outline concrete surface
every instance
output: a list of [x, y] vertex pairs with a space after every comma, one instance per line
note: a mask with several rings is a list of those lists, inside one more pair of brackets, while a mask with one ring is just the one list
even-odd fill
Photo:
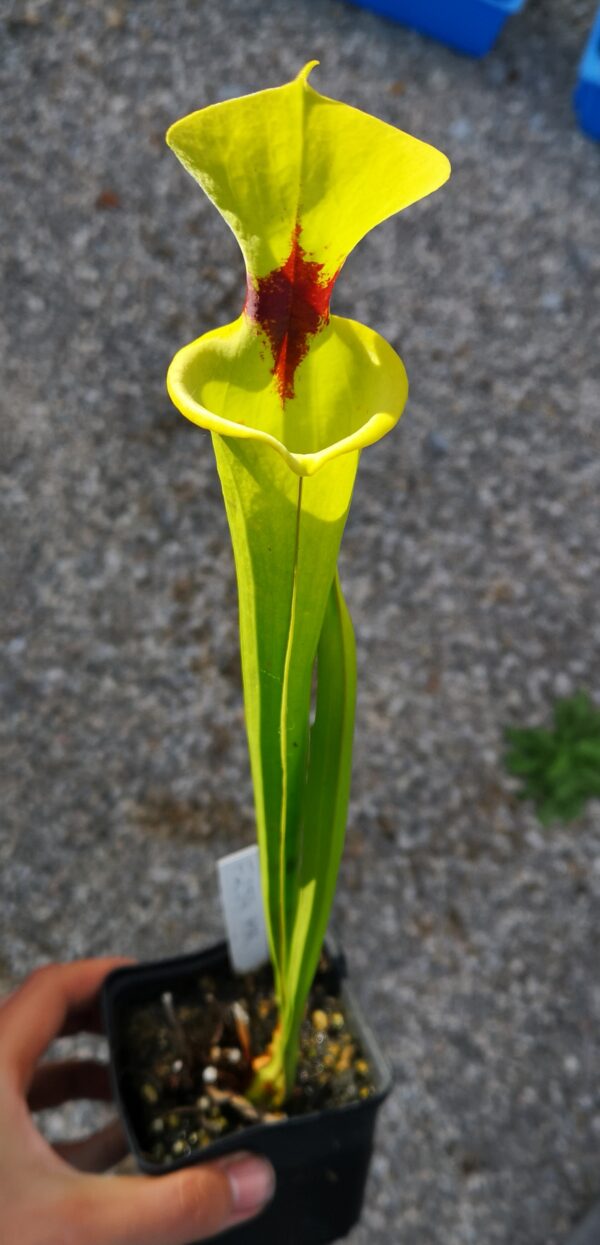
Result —
[[8, 0], [0, 17], [2, 354], [3, 659], [0, 974], [5, 987], [45, 960], [113, 950], [145, 956], [198, 947], [221, 933], [213, 862], [221, 853], [251, 841], [253, 830], [239, 682], [234, 578], [209, 439], [171, 409], [163, 387], [166, 365], [177, 346], [239, 312], [244, 285], [240, 256], [222, 221], [166, 149], [162, 134], [172, 119], [218, 98], [289, 80], [309, 57], [322, 59], [313, 84], [443, 147], [455, 168], [448, 188], [373, 233], [351, 258], [335, 292], [335, 308], [379, 328], [405, 357], [412, 386], [408, 411], [396, 433], [364, 455], [343, 551], [342, 574], [357, 633], [361, 677], [353, 799], [336, 915], [358, 988], [396, 1072], [396, 1091], [383, 1113], [366, 1214], [350, 1245], [558, 1245], [600, 1190], [598, 903], [600, 896], [600, 808], [593, 804], [575, 824], [541, 831], [530, 808], [517, 803], [501, 766], [503, 727], [548, 719], [554, 698], [581, 686], [600, 699], [598, 489], [600, 482], [600, 147], [582, 138], [569, 99], [595, 0], [530, 0], [488, 59], [478, 64], [338, 0], [113, 0]]

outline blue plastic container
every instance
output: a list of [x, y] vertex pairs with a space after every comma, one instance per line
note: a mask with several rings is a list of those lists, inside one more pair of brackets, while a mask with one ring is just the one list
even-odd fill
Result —
[[574, 95], [574, 105], [582, 129], [590, 136], [600, 140], [600, 8], [580, 65], [578, 82]]
[[508, 17], [523, 6], [524, 0], [352, 0], [357, 4], [387, 17], [393, 18], [426, 34], [431, 35], [457, 50], [476, 56], [483, 56], [489, 51]]

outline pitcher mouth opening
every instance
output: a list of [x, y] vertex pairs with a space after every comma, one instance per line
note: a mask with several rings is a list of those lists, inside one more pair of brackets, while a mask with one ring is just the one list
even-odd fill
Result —
[[[234, 323], [211, 332], [184, 347], [175, 356], [167, 373], [167, 390], [178, 410], [195, 424], [226, 437], [252, 439], [271, 446], [298, 476], [312, 475], [337, 456], [361, 449], [385, 436], [399, 419], [407, 398], [408, 386], [404, 365], [392, 347], [374, 332], [359, 323], [333, 316], [297, 372], [294, 397], [282, 403], [276, 377], [264, 369], [265, 340], [245, 313]], [[350, 369], [351, 374], [340, 394], [339, 376]]]

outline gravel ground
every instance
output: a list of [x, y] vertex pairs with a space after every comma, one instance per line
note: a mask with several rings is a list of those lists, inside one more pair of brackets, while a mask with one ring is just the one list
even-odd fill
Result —
[[253, 829], [239, 681], [234, 579], [224, 516], [208, 438], [173, 411], [164, 392], [165, 367], [177, 346], [239, 313], [244, 275], [236, 246], [223, 223], [163, 145], [169, 121], [215, 99], [286, 81], [311, 57], [321, 57], [314, 85], [426, 138], [451, 155], [454, 179], [443, 191], [372, 233], [349, 261], [335, 294], [335, 309], [379, 328], [404, 356], [413, 388], [399, 430], [364, 455], [342, 557], [343, 581], [358, 633], [360, 688], [353, 798], [336, 915], [357, 985], [395, 1070], [396, 1089], [383, 1112], [365, 1216], [350, 1245], [558, 1245], [600, 1191], [597, 938], [600, 889], [600, 807], [595, 803], [575, 824], [541, 831], [530, 809], [517, 803], [501, 764], [503, 727], [548, 719], [554, 698], [581, 686], [600, 699], [600, 622], [597, 609], [600, 368], [600, 147], [582, 138], [569, 99], [595, 0], [530, 0], [488, 59], [477, 63], [336, 0], [142, 0], [37, 0], [9, 3], [0, 19], [2, 117], [0, 249], [2, 270], [4, 604], [0, 976], [5, 987], [46, 960], [112, 951], [153, 957], [203, 945], [221, 934], [213, 862], [252, 839]]

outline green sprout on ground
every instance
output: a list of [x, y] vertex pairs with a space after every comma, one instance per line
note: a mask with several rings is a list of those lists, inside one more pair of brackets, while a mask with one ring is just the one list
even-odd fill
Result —
[[546, 825], [556, 820], [571, 821], [579, 815], [588, 800], [600, 796], [600, 711], [585, 692], [557, 702], [554, 709], [554, 730], [541, 727], [527, 728], [510, 728], [505, 732], [509, 749], [506, 755], [506, 765], [509, 772], [522, 780], [523, 785], [518, 794], [520, 799], [533, 799], [540, 822]]
[[350, 784], [356, 677], [353, 629], [337, 575], [338, 554], [361, 451], [393, 429], [407, 400], [407, 381], [403, 363], [388, 343], [369, 327], [330, 313], [329, 302], [335, 281], [350, 251], [372, 227], [438, 188], [450, 174], [448, 160], [434, 148], [363, 112], [318, 94], [307, 81], [314, 61], [286, 86], [210, 106], [175, 123], [168, 132], [168, 144], [224, 217], [240, 244], [247, 273], [246, 299], [240, 317], [180, 349], [170, 367], [166, 384], [174, 404], [190, 421], [211, 432], [236, 562], [245, 714], [254, 791], [264, 904], [280, 1019], [272, 1045], [255, 1069], [252, 1099], [282, 1104], [294, 1084], [300, 1025], [325, 936], [342, 851]]

